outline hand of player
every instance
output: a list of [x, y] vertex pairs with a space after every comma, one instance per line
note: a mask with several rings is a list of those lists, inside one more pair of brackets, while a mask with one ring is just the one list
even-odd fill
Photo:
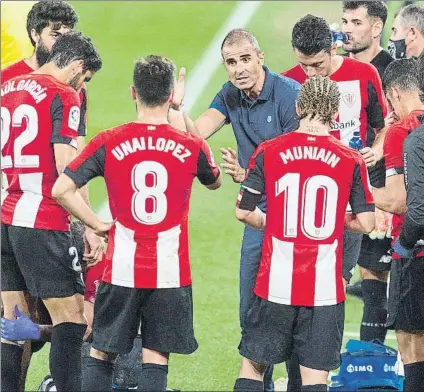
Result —
[[115, 224], [116, 220], [112, 222], [100, 222], [100, 223], [96, 229], [94, 231], [97, 235], [104, 238], [107, 243], [108, 239], [108, 234], [111, 229]]
[[391, 111], [387, 116], [385, 119], [385, 127], [389, 127], [393, 125], [393, 124], [399, 120], [399, 118], [398, 117], [394, 111]]
[[173, 97], [171, 103], [171, 105], [172, 109], [179, 110], [182, 106], [185, 94], [185, 79], [186, 71], [184, 67], [182, 67], [179, 72], [179, 77], [174, 86]]
[[15, 305], [14, 312], [17, 320], [11, 320], [4, 318], [1, 319], [1, 338], [12, 341], [22, 341], [30, 339], [33, 340], [40, 340], [40, 326], [32, 321], [28, 316], [22, 313], [19, 309], [17, 305]]
[[232, 177], [233, 181], [237, 183], [241, 183], [245, 178], [246, 171], [240, 166], [237, 160], [237, 153], [230, 147], [226, 148], [220, 148], [222, 155], [222, 159], [226, 162], [220, 165], [224, 168], [224, 172]]
[[366, 147], [359, 151], [364, 159], [367, 166], [368, 167], [374, 167], [377, 161], [376, 156], [373, 150], [369, 147]]
[[367, 235], [373, 240], [378, 239], [391, 238], [392, 224], [393, 215], [376, 208], [375, 211], [375, 222], [376, 220], [375, 228], [372, 232]]
[[84, 243], [85, 247], [84, 251], [83, 258], [87, 263], [89, 268], [90, 267], [100, 262], [103, 256], [103, 250], [102, 237], [97, 230], [93, 230], [87, 227], [84, 233]]

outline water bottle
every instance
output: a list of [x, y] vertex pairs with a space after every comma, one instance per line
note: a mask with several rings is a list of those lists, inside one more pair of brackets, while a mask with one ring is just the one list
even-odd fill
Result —
[[360, 132], [358, 131], [354, 131], [353, 136], [350, 140], [349, 143], [349, 147], [354, 149], [358, 151], [362, 150], [364, 147], [363, 142], [360, 136]]
[[333, 43], [335, 43], [337, 47], [341, 47], [344, 42], [348, 41], [348, 36], [342, 32], [340, 31], [340, 27], [337, 23], [333, 23], [330, 27], [332, 35], [332, 39]]

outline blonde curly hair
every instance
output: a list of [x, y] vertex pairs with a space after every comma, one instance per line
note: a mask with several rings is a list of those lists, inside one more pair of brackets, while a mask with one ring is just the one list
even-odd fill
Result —
[[340, 93], [336, 82], [331, 81], [328, 77], [317, 76], [308, 79], [301, 88], [298, 98], [298, 104], [300, 111], [300, 119], [308, 118], [311, 120], [316, 120], [332, 125], [334, 119], [334, 115], [338, 112], [339, 108]]

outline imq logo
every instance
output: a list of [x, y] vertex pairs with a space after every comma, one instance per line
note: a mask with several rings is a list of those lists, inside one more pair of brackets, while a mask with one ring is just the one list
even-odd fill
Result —
[[361, 372], [373, 372], [373, 366], [371, 365], [355, 366], [351, 364], [347, 366], [347, 371], [348, 373]]

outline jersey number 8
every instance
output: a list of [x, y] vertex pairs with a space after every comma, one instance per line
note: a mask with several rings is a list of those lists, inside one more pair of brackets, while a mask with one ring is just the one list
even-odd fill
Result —
[[[167, 199], [165, 193], [168, 186], [168, 173], [165, 167], [160, 163], [153, 161], [144, 161], [134, 166], [132, 173], [132, 185], [135, 192], [132, 198], [132, 212], [134, 219], [143, 224], [150, 225], [158, 224], [165, 219], [167, 212]], [[150, 205], [149, 212], [147, 210], [147, 206], [148, 200]], [[147, 183], [149, 177], [151, 180]]]

